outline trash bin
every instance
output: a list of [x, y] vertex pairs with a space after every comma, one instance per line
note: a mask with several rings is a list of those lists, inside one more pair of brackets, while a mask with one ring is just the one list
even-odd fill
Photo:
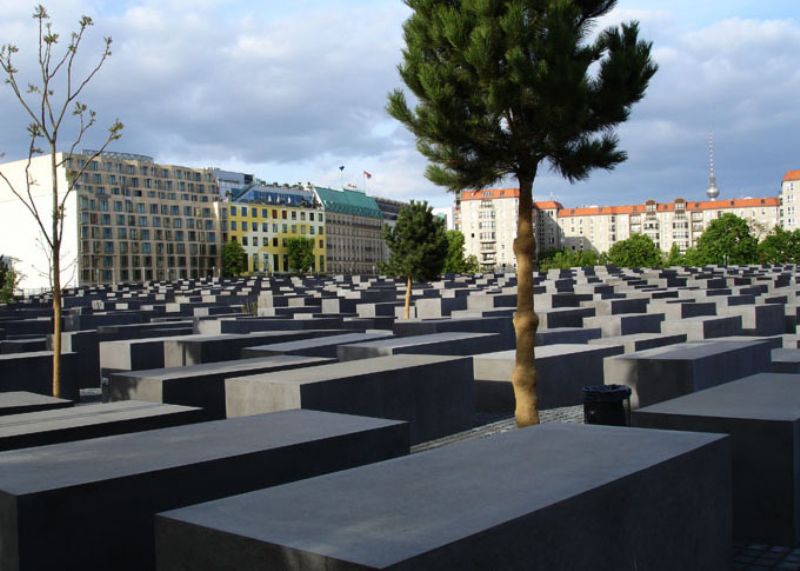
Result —
[[[627, 385], [595, 385], [583, 387], [584, 401], [584, 420], [586, 424], [593, 424], [617, 426], [628, 426], [630, 414], [630, 400], [631, 390]], [[627, 400], [627, 411], [625, 404]]]

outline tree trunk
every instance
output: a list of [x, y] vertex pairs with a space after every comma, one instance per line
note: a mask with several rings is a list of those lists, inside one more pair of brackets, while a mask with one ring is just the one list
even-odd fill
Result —
[[61, 337], [62, 327], [61, 287], [60, 282], [60, 259], [61, 237], [59, 233], [61, 212], [59, 208], [57, 168], [55, 144], [51, 151], [52, 195], [53, 204], [52, 223], [52, 280], [53, 312], [53, 341], [52, 392], [54, 397], [61, 398], [61, 353], [62, 341]]
[[517, 267], [517, 305], [513, 320], [516, 338], [515, 366], [512, 375], [512, 383], [516, 402], [515, 415], [517, 426], [522, 427], [539, 423], [538, 402], [536, 391], [537, 376], [534, 353], [535, 335], [538, 324], [538, 316], [534, 313], [533, 292], [533, 263], [535, 251], [535, 240], [533, 232], [533, 213], [532, 186], [535, 174], [527, 175], [520, 174], [519, 179], [520, 190], [517, 235], [514, 241], [514, 251]]
[[407, 286], [405, 295], [404, 306], [404, 319], [409, 320], [410, 304], [412, 288], [412, 276], [407, 276]]

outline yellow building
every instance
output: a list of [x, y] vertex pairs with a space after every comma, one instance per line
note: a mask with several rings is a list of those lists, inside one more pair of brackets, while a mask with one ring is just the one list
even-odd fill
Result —
[[248, 262], [247, 273], [289, 273], [287, 241], [291, 238], [304, 237], [314, 240], [314, 261], [312, 272], [326, 272], [326, 249], [325, 216], [322, 210], [317, 208], [313, 193], [298, 187], [273, 186], [258, 184], [233, 193], [222, 207], [223, 221], [223, 237], [225, 241], [232, 240], [239, 242], [246, 252]]

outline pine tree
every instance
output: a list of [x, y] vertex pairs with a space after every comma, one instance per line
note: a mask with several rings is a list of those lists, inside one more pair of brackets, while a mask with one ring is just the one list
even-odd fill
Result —
[[389, 275], [406, 278], [406, 290], [404, 306], [404, 318], [408, 320], [412, 286], [413, 280], [423, 280], [428, 281], [436, 278], [442, 271], [448, 251], [448, 243], [445, 233], [444, 221], [433, 215], [431, 207], [425, 202], [412, 202], [400, 210], [395, 228], [386, 227], [384, 231], [384, 239], [391, 252], [389, 260], [380, 269]]
[[411, 110], [402, 90], [391, 92], [387, 110], [416, 136], [419, 150], [430, 162], [425, 174], [431, 181], [452, 191], [489, 186], [509, 175], [517, 178], [520, 191], [517, 236], [513, 246], [517, 264], [517, 305], [514, 321], [517, 342], [515, 367], [512, 378], [516, 400], [516, 419], [519, 426], [538, 423], [533, 341], [538, 322], [533, 305], [533, 267], [535, 241], [532, 230], [532, 185], [540, 167], [548, 164], [570, 181], [586, 179], [593, 168], [610, 169], [627, 159], [612, 129], [628, 118], [632, 104], [640, 100], [657, 67], [650, 59], [651, 44], [638, 40], [638, 24], [634, 22], [604, 30], [590, 40], [595, 19], [608, 13], [617, 2], [613, 0], [405, 0], [413, 13], [403, 26], [406, 45], [398, 72], [419, 103]]

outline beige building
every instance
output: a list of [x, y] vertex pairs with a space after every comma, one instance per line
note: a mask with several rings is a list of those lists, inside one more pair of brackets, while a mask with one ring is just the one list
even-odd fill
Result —
[[[463, 191], [456, 201], [454, 209], [454, 219], [456, 223], [456, 229], [461, 231], [465, 238], [465, 256], [476, 255], [483, 269], [515, 267], [515, 257], [513, 251], [513, 242], [516, 235], [517, 217], [519, 205], [519, 190], [514, 188]], [[561, 240], [561, 229], [558, 223], [558, 213], [563, 205], [554, 201], [534, 203], [534, 211], [533, 222], [537, 240], [537, 252], [560, 248]]]
[[[537, 252], [566, 248], [607, 252], [613, 244], [638, 233], [648, 235], [661, 250], [667, 252], [676, 244], [682, 252], [696, 245], [698, 239], [710, 222], [725, 213], [732, 213], [748, 221], [755, 236], [760, 239], [781, 223], [780, 201], [776, 197], [723, 200], [689, 201], [679, 198], [670, 203], [661, 203], [651, 200], [639, 205], [601, 206], [566, 208], [554, 201], [534, 203], [534, 223], [537, 241]], [[463, 191], [456, 201], [456, 219], [465, 238], [465, 255], [477, 255], [484, 269], [514, 267], [513, 242], [515, 236], [519, 194], [517, 189], [484, 189], [476, 191]], [[800, 171], [796, 171], [796, 182], [784, 180], [784, 205], [788, 202], [787, 195], [800, 193]]]
[[383, 260], [384, 246], [382, 237], [383, 215], [376, 201], [362, 192], [355, 190], [337, 190], [326, 188], [314, 187], [313, 191], [324, 213], [325, 220], [326, 244], [326, 271], [333, 273], [347, 273], [362, 274], [376, 273], [378, 264]]
[[780, 215], [781, 225], [785, 230], [790, 231], [800, 228], [800, 211], [797, 210], [800, 205], [800, 170], [792, 170], [787, 172], [783, 178], [781, 188], [781, 194]]
[[[71, 156], [57, 155], [59, 187], [66, 190], [68, 172], [85, 168], [66, 206], [62, 260], [64, 286], [148, 280], [164, 280], [211, 275], [218, 270], [221, 239], [218, 204], [218, 188], [210, 170], [158, 164], [148, 156], [106, 152], [89, 161], [94, 152], [86, 151]], [[47, 253], [40, 245], [40, 233], [32, 218], [4, 184], [0, 186], [0, 199], [7, 208], [1, 210], [0, 243], [13, 245], [4, 250], [21, 261], [24, 289], [45, 288], [49, 286]], [[32, 190], [46, 219], [51, 209], [47, 203], [51, 186], [48, 156], [40, 156], [31, 161], [31, 174], [36, 183]], [[0, 165], [0, 170], [19, 186], [24, 184], [25, 160]]]

